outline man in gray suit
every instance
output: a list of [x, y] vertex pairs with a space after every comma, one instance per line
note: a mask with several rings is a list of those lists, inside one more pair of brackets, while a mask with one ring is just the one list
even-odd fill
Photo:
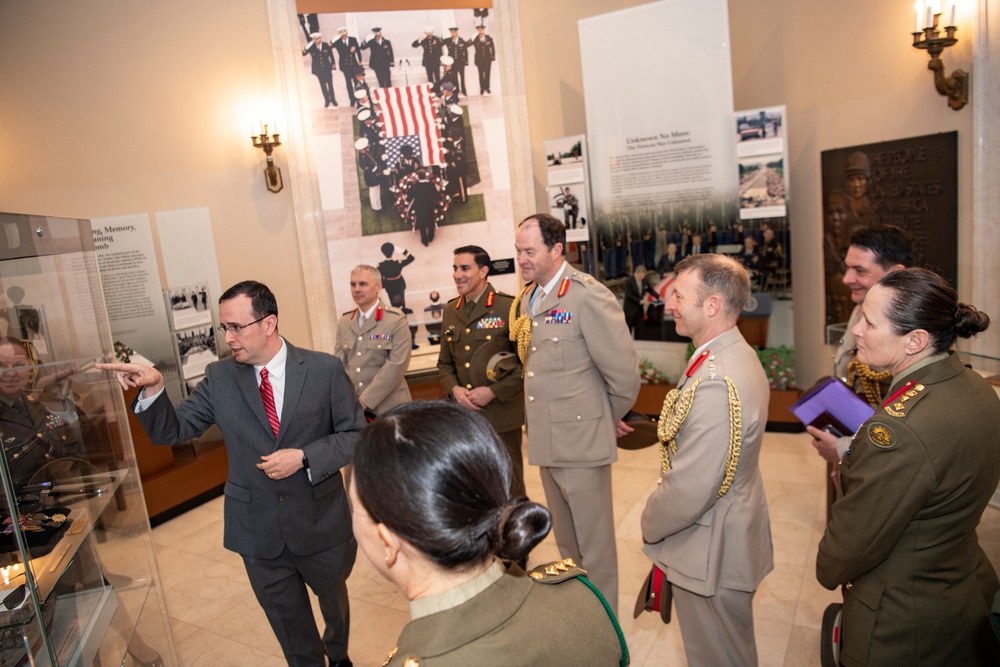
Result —
[[[273, 293], [263, 284], [249, 280], [230, 287], [220, 298], [220, 329], [234, 357], [211, 364], [192, 395], [174, 408], [164, 392], [163, 376], [153, 368], [133, 363], [98, 364], [97, 368], [114, 371], [122, 388], [141, 387], [133, 409], [154, 444], [171, 444], [198, 436], [215, 423], [226, 441], [229, 467], [225, 491], [224, 547], [242, 555], [251, 585], [277, 637], [289, 665], [316, 667], [352, 665], [347, 656], [349, 612], [346, 582], [355, 561], [357, 545], [352, 535], [350, 512], [339, 469], [351, 461], [355, 442], [365, 423], [362, 410], [341, 363], [331, 355], [296, 348], [278, 335], [278, 309]], [[326, 626], [321, 640], [311, 608], [306, 585], [317, 595]]]
[[677, 264], [674, 292], [665, 306], [675, 319], [678, 334], [691, 337], [696, 349], [688, 368], [675, 389], [667, 395], [659, 422], [661, 469], [658, 485], [647, 501], [640, 521], [645, 553], [673, 585], [673, 598], [689, 666], [757, 665], [751, 601], [760, 582], [773, 567], [773, 554], [767, 505], [759, 467], [759, 455], [767, 418], [769, 385], [757, 356], [735, 325], [751, 292], [748, 272], [732, 258], [712, 253], [687, 257]]
[[536, 214], [522, 221], [516, 234], [516, 255], [523, 279], [529, 282], [520, 295], [520, 317], [511, 327], [511, 339], [517, 340], [525, 371], [524, 386], [529, 464], [538, 465], [559, 551], [584, 568], [614, 610], [618, 606], [617, 558], [612, 500], [611, 464], [617, 460], [616, 438], [633, 430], [621, 421], [638, 396], [640, 377], [635, 348], [616, 297], [590, 275], [574, 270], [565, 260], [566, 229], [564, 223], [548, 214]]

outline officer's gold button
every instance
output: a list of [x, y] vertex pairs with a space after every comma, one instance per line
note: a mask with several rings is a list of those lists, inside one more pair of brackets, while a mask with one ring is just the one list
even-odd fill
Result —
[[468, 345], [467, 344], [464, 348], [465, 351], [469, 351], [470, 350], [470, 346]]
[[527, 374], [526, 374], [529, 379], [534, 377], [534, 373], [529, 371]]
[[531, 351], [534, 352], [535, 352], [537, 348], [533, 346], [532, 348], [531, 346]]
[[364, 383], [363, 382], [359, 382], [358, 385], [359, 387], [363, 387], [364, 385]]
[[553, 337], [553, 342], [558, 342], [558, 337]]
[[356, 372], [360, 372], [362, 368], [358, 367], [356, 368]]
[[471, 384], [467, 384], [465, 388], [471, 390], [473, 388]]
[[471, 363], [467, 362], [463, 364], [465, 368], [469, 368]]
[[846, 589], [849, 590], [851, 589], [853, 585], [851, 582], [847, 582], [847, 583], [845, 586]]
[[534, 327], [540, 326], [539, 325], [537, 321], [533, 321], [532, 324], [533, 328]]
[[468, 328], [466, 328], [465, 331], [465, 333], [470, 333], [471, 330]]
[[363, 336], [359, 336], [358, 339], [359, 341], [363, 340]]
[[491, 335], [487, 335], [486, 338], [486, 340], [492, 340], [492, 336]]
[[529, 402], [533, 402], [535, 400], [533, 396], [528, 396], [528, 400]]
[[356, 353], [356, 356], [360, 356], [363, 354], [360, 351]]

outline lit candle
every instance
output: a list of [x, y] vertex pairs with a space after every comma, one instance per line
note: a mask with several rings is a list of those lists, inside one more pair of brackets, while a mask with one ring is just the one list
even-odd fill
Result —
[[256, 136], [256, 133], [254, 128], [254, 124], [251, 120], [250, 125], [250, 135], [252, 138]]
[[916, 0], [914, 5], [915, 13], [915, 32], [922, 32], [921, 19], [921, 14], [922, 0]]
[[925, 27], [929, 28], [933, 27], [933, 9], [929, 4], [926, 8], [925, 19]]
[[952, 1], [950, 5], [950, 16], [948, 26], [956, 26], [956, 2]]

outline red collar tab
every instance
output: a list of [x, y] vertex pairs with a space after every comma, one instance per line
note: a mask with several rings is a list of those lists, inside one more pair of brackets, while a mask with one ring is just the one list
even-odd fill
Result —
[[351, 314], [351, 318], [349, 319], [353, 320], [357, 317], [359, 316], [360, 310], [359, 308], [356, 308], [354, 312]]
[[464, 301], [464, 295], [460, 295], [457, 302], [456, 303], [455, 310], [459, 310], [462, 305]]
[[557, 293], [557, 296], [560, 297], [564, 296], [567, 292], [569, 288], [571, 281], [570, 277], [563, 278], [563, 280]]
[[487, 295], [486, 302], [485, 304], [487, 308], [493, 307], [495, 296], [495, 292], [491, 291]]
[[532, 289], [535, 284], [532, 280], [526, 284], [522, 290], [521, 295], [523, 296], [528, 293], [530, 289]]
[[381, 321], [383, 313], [383, 311], [381, 307], [377, 307], [375, 314], [375, 321]]
[[911, 380], [902, 387], [883, 402], [882, 407], [889, 405], [898, 399], [898, 398], [911, 389], [916, 385], [916, 381]]
[[709, 357], [710, 351], [706, 349], [696, 358], [693, 361], [689, 367], [686, 372], [686, 377], [692, 377], [693, 375], [704, 361]]

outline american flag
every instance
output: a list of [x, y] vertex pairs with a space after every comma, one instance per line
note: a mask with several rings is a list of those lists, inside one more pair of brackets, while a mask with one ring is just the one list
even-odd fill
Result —
[[[419, 155], [424, 166], [445, 165], [440, 139], [441, 135], [437, 122], [437, 111], [430, 85], [422, 84], [409, 86], [373, 89], [372, 95], [377, 107], [387, 141], [388, 153], [398, 154], [398, 147], [404, 143], [411, 143], [411, 139], [402, 142], [394, 139], [414, 137], [419, 144]], [[386, 162], [391, 165], [395, 162], [387, 155]]]

